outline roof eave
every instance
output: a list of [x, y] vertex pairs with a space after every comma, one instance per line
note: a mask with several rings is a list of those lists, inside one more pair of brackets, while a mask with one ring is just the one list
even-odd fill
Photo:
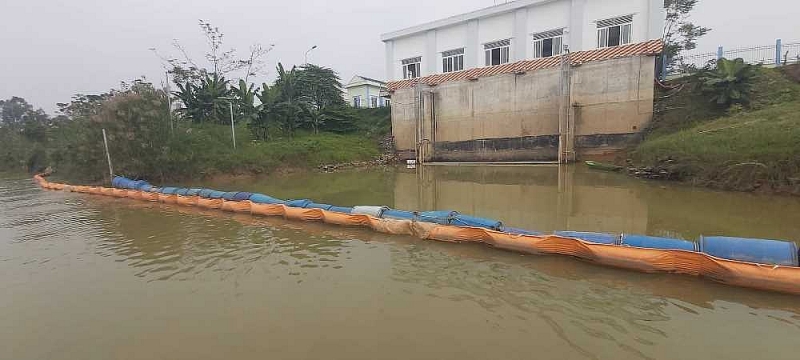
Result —
[[520, 8], [552, 2], [558, 0], [517, 0], [477, 10], [414, 26], [391, 32], [385, 33], [380, 36], [380, 40], [384, 42], [400, 38], [413, 35], [433, 29], [441, 28], [455, 25], [476, 19], [508, 13]]

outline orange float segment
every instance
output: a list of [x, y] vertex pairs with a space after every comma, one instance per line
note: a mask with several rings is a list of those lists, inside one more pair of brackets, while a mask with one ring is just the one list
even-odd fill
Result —
[[411, 219], [387, 219], [361, 214], [351, 214], [314, 208], [301, 208], [277, 204], [254, 203], [249, 200], [237, 201], [204, 198], [197, 196], [182, 196], [132, 190], [122, 191], [112, 188], [77, 186], [48, 182], [38, 174], [34, 179], [40, 187], [50, 189], [129, 198], [144, 201], [158, 201], [183, 205], [268, 216], [283, 216], [289, 219], [308, 221], [323, 221], [331, 224], [369, 227], [376, 231], [389, 234], [410, 235], [423, 239], [454, 242], [482, 242], [501, 249], [530, 254], [557, 254], [573, 256], [599, 264], [645, 272], [669, 272], [706, 277], [725, 284], [800, 295], [800, 267], [779, 265], [769, 265], [719, 258], [701, 252], [685, 250], [668, 250], [588, 242], [577, 238], [554, 235], [537, 235], [515, 234], [478, 227], [443, 225]]

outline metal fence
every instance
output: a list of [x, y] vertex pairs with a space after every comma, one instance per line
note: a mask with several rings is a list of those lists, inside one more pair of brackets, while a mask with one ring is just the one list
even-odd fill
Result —
[[779, 39], [772, 45], [758, 46], [729, 49], [727, 50], [720, 46], [716, 52], [682, 52], [677, 62], [672, 65], [667, 71], [667, 76], [681, 76], [690, 73], [708, 66], [713, 66], [717, 59], [721, 58], [732, 59], [741, 58], [746, 62], [752, 64], [760, 64], [768, 66], [777, 66], [800, 62], [800, 42], [794, 42], [784, 43]]

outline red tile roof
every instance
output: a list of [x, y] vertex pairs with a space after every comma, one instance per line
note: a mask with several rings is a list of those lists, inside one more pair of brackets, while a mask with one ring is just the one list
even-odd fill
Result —
[[[501, 74], [514, 73], [521, 73], [540, 69], [551, 68], [560, 66], [560, 56], [530, 60], [526, 60], [495, 66], [476, 68], [455, 72], [431, 75], [420, 78], [387, 82], [387, 91], [394, 91], [399, 89], [413, 87], [419, 82], [431, 86], [437, 85], [445, 82], [463, 80], [469, 80]], [[570, 54], [570, 59], [573, 66], [588, 62], [635, 56], [653, 56], [661, 53], [663, 45], [661, 40], [652, 40], [645, 42], [593, 50], [574, 52]]]

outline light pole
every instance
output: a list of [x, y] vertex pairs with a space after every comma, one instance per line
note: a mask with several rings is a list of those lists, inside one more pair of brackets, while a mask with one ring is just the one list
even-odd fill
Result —
[[310, 52], [318, 47], [316, 46], [318, 45], [313, 45], [312, 47], [305, 52], [304, 57], [304, 64], [308, 64], [307, 57], [309, 53]]
[[229, 97], [222, 97], [220, 98], [226, 100], [229, 102], [230, 114], [231, 122], [232, 138], [233, 148], [236, 149], [235, 133], [234, 118], [233, 106], [232, 103], [235, 98]]

